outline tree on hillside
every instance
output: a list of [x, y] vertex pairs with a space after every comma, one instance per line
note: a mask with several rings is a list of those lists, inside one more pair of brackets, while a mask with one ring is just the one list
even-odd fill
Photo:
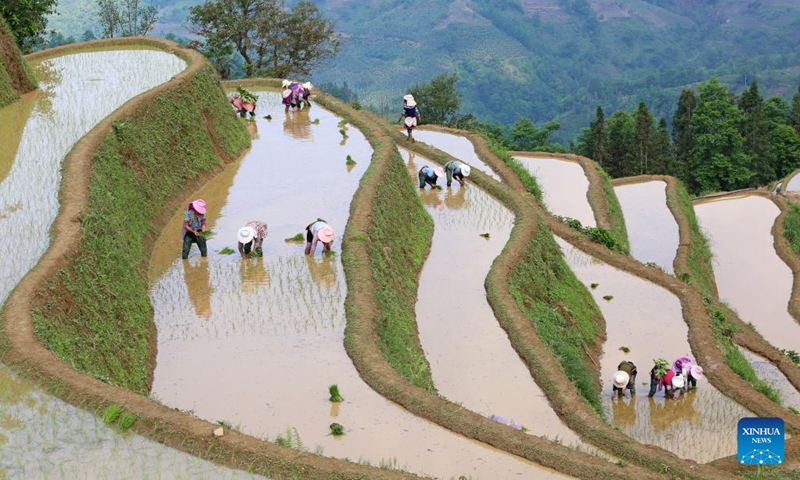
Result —
[[103, 38], [113, 38], [118, 35], [123, 37], [130, 36], [143, 36], [150, 32], [158, 19], [156, 6], [146, 5], [138, 0], [96, 0], [99, 8], [99, 21]]
[[785, 177], [800, 167], [800, 135], [794, 127], [789, 124], [790, 110], [786, 101], [779, 97], [771, 97], [764, 103], [764, 113], [769, 126], [769, 143], [772, 154], [775, 159], [775, 169], [778, 177]]
[[640, 102], [635, 113], [635, 127], [634, 136], [636, 149], [635, 153], [637, 158], [638, 168], [638, 174], [650, 173], [650, 169], [648, 163], [650, 152], [649, 150], [654, 131], [654, 117], [644, 102]]
[[614, 178], [636, 175], [638, 164], [636, 156], [636, 147], [634, 135], [635, 122], [632, 116], [625, 111], [619, 110], [611, 115], [606, 122], [606, 162], [604, 168]]
[[800, 134], [800, 85], [797, 90], [792, 99], [791, 112], [790, 110], [789, 115], [788, 124], [791, 126]]
[[605, 149], [605, 122], [604, 113], [600, 105], [598, 106], [596, 112], [596, 118], [590, 125], [590, 138], [591, 158], [602, 167], [603, 165], [606, 154]]
[[754, 80], [748, 90], [742, 93], [737, 104], [744, 114], [744, 120], [741, 126], [741, 132], [745, 140], [743, 151], [751, 157], [750, 171], [754, 172], [749, 185], [754, 187], [767, 184], [776, 178], [776, 160], [770, 147], [769, 136], [770, 127], [764, 109], [764, 102], [759, 92], [757, 84]]
[[55, 12], [55, 8], [58, 0], [1, 0], [0, 5], [0, 15], [8, 24], [17, 41], [19, 46], [23, 53], [29, 53], [39, 46], [45, 43], [45, 35], [47, 27], [47, 16]]
[[461, 95], [455, 85], [458, 80], [458, 75], [454, 73], [452, 75], [441, 74], [434, 78], [428, 83], [415, 85], [408, 90], [414, 97], [420, 108], [423, 123], [445, 125], [454, 120], [460, 105]]
[[673, 163], [669, 167], [668, 172], [672, 175], [678, 177], [688, 185], [691, 185], [688, 174], [688, 167], [693, 145], [692, 134], [692, 116], [697, 104], [697, 99], [695, 94], [690, 88], [682, 91], [679, 99], [678, 106], [672, 120], [672, 139], [674, 152]]
[[650, 157], [649, 168], [647, 173], [652, 174], [668, 174], [668, 167], [672, 160], [672, 147], [670, 143], [670, 135], [666, 119], [661, 116], [658, 126], [653, 132], [650, 145]]
[[542, 129], [537, 128], [530, 119], [524, 117], [517, 120], [510, 132], [512, 142], [511, 149], [523, 151], [547, 150], [550, 145], [550, 137], [552, 132], [560, 129], [560, 124], [556, 121], [547, 122]]
[[335, 34], [333, 23], [324, 17], [313, 3], [302, 1], [287, 10], [275, 0], [208, 0], [201, 5], [191, 7], [189, 21], [192, 25], [191, 31], [206, 38], [209, 44], [229, 44], [244, 58], [247, 76], [267, 75], [276, 77], [307, 76], [311, 74], [312, 69], [325, 59], [333, 57], [339, 50], [341, 41]]
[[690, 169], [689, 173], [695, 193], [703, 192], [736, 190], [749, 185], [752, 173], [749, 167], [751, 158], [743, 150], [744, 140], [738, 128], [744, 119], [744, 114], [735, 104], [735, 98], [726, 85], [720, 83], [717, 78], [713, 78], [699, 85], [699, 102], [693, 113], [691, 126], [692, 130], [693, 146], [690, 158]]

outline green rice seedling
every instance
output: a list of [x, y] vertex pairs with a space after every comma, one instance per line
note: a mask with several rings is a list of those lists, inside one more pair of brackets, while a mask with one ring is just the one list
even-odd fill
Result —
[[360, 242], [362, 242], [366, 241], [366, 237], [364, 235], [360, 234], [359, 234], [352, 237], [352, 240]]
[[305, 236], [303, 233], [299, 233], [292, 237], [290, 237], [285, 239], [285, 242], [289, 243], [292, 242], [304, 242], [305, 240]]
[[229, 255], [235, 253], [235, 251], [229, 247], [225, 247], [219, 251], [219, 253], [225, 255]]
[[488, 233], [484, 233], [480, 234], [480, 236], [485, 238], [488, 239], [490, 238], [490, 234]]
[[250, 255], [254, 258], [261, 258], [263, 255], [264, 254], [258, 251], [252, 251]]
[[351, 104], [351, 107], [355, 110], [360, 110], [363, 108], [361, 104], [358, 100], [354, 100]]
[[340, 394], [339, 389], [337, 384], [334, 384], [329, 386], [330, 399], [328, 399], [332, 402], [339, 403], [337, 402], [342, 402], [343, 400], [342, 396]]
[[339, 133], [345, 138], [349, 137], [344, 129], [339, 129]]
[[122, 407], [117, 404], [113, 404], [105, 409], [103, 416], [103, 420], [105, 424], [110, 424], [115, 422], [119, 418], [122, 411]]
[[269, 121], [273, 120], [272, 119], [271, 115], [267, 115], [263, 117], [265, 119]]
[[119, 426], [120, 430], [125, 431], [129, 429], [134, 423], [137, 419], [136, 415], [129, 413], [125, 413], [120, 416], [119, 422]]
[[206, 231], [201, 231], [200, 234], [203, 238], [208, 239], [209, 239], [216, 235], [216, 233], [212, 230], [204, 230]]
[[321, 121], [317, 118], [315, 118], [311, 123], [315, 124], [319, 124], [320, 122]]
[[790, 412], [796, 415], [800, 415], [800, 410], [797, 409], [791, 406], [787, 407]]
[[344, 435], [344, 428], [341, 424], [337, 423], [331, 423], [330, 426], [331, 434], [335, 436], [339, 436]]
[[300, 438], [299, 434], [295, 428], [287, 425], [287, 426], [283, 434], [276, 436], [275, 443], [284, 447], [291, 448], [296, 450], [305, 451], [306, 449]]
[[349, 165], [356, 165], [356, 163], [350, 155], [348, 154], [346, 158], [346, 164]]
[[438, 190], [442, 190], [443, 189], [440, 185], [436, 185], [436, 189]]
[[602, 297], [603, 299], [607, 301], [611, 301], [613, 298], [613, 296], [611, 295], [606, 295]]
[[800, 354], [794, 350], [790, 350], [780, 349], [781, 353], [791, 359], [793, 363], [798, 364], [800, 364]]
[[600, 285], [597, 283], [591, 283], [590, 287], [592, 288], [590, 289], [595, 289]]
[[217, 420], [217, 424], [229, 430], [233, 428], [231, 423], [225, 420]]
[[344, 127], [349, 123], [347, 119], [343, 119], [337, 124], [341, 127]]
[[630, 348], [626, 346], [622, 346], [618, 349], [626, 354], [630, 352]]

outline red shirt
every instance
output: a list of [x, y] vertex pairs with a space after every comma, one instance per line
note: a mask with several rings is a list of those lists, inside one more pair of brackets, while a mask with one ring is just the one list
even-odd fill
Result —
[[666, 387], [672, 388], [672, 381], [675, 375], [674, 371], [670, 369], [671, 370], [667, 370], [663, 377], [661, 379], [662, 384]]

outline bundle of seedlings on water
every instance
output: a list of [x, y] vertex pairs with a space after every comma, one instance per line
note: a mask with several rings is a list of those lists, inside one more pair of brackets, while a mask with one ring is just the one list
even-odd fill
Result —
[[597, 283], [591, 283], [590, 287], [592, 288], [590, 289], [595, 289], [600, 285]]
[[329, 386], [330, 399], [329, 400], [336, 403], [344, 401], [340, 394], [339, 389], [337, 384], [334, 384]]
[[486, 238], [486, 239], [490, 238], [490, 234], [488, 233], [484, 233], [480, 234], [480, 236]]
[[290, 242], [304, 242], [305, 240], [305, 236], [303, 233], [299, 233], [292, 237], [290, 237], [285, 239], [285, 242], [289, 243]]
[[625, 353], [629, 353], [630, 352], [630, 348], [625, 346], [623, 346], [619, 348], [619, 350]]
[[331, 423], [330, 426], [331, 434], [335, 436], [339, 436], [344, 435], [344, 428], [341, 424], [337, 423]]
[[438, 185], [437, 184], [435, 188], [438, 190], [442, 190], [443, 188], [442, 186]]
[[120, 417], [118, 426], [120, 430], [124, 431], [129, 429], [137, 419], [136, 415], [129, 413], [125, 413]]
[[256, 250], [257, 251], [252, 251], [250, 254], [252, 258], [261, 258], [263, 255], [263, 253]]
[[268, 120], [268, 121], [272, 119], [271, 115], [267, 115], [263, 117], [264, 119]]
[[662, 377], [670, 367], [670, 365], [668, 361], [662, 358], [657, 358], [659, 359], [654, 359], [654, 362], [656, 370], [656, 378]]
[[611, 295], [606, 295], [601, 298], [606, 299], [604, 300], [609, 301], [613, 299], [613, 296]]
[[319, 124], [320, 122], [321, 121], [317, 118], [315, 118], [311, 123], [315, 124]]
[[346, 164], [349, 165], [355, 165], [356, 163], [351, 156], [351, 155], [348, 154], [346, 158]]
[[339, 129], [339, 133], [345, 138], [347, 138], [348, 137], [347, 132], [343, 129]]
[[216, 233], [212, 230], [205, 230], [200, 232], [200, 236], [207, 240], [208, 239], [212, 238], [215, 234]]
[[219, 253], [225, 255], [229, 255], [235, 253], [235, 251], [229, 247], [225, 247], [219, 251]]
[[115, 422], [120, 416], [123, 410], [121, 406], [117, 404], [113, 404], [105, 409], [103, 416], [103, 420], [105, 424], [111, 424]]

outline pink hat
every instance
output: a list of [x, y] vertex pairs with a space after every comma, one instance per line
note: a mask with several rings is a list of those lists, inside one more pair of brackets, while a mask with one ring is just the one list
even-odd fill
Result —
[[703, 375], [703, 369], [701, 366], [697, 365], [692, 365], [691, 369], [690, 370], [691, 376], [696, 379], [701, 378]]
[[317, 235], [320, 241], [324, 243], [328, 243], [332, 241], [334, 236], [334, 230], [329, 226], [323, 226], [317, 231]]
[[206, 205], [205, 201], [201, 199], [194, 200], [191, 204], [195, 211], [196, 211], [201, 214], [205, 214], [206, 212]]
[[445, 176], [445, 172], [443, 168], [441, 167], [437, 167], [435, 168], [434, 169], [434, 173], [438, 176], [436, 177], [441, 177]]

